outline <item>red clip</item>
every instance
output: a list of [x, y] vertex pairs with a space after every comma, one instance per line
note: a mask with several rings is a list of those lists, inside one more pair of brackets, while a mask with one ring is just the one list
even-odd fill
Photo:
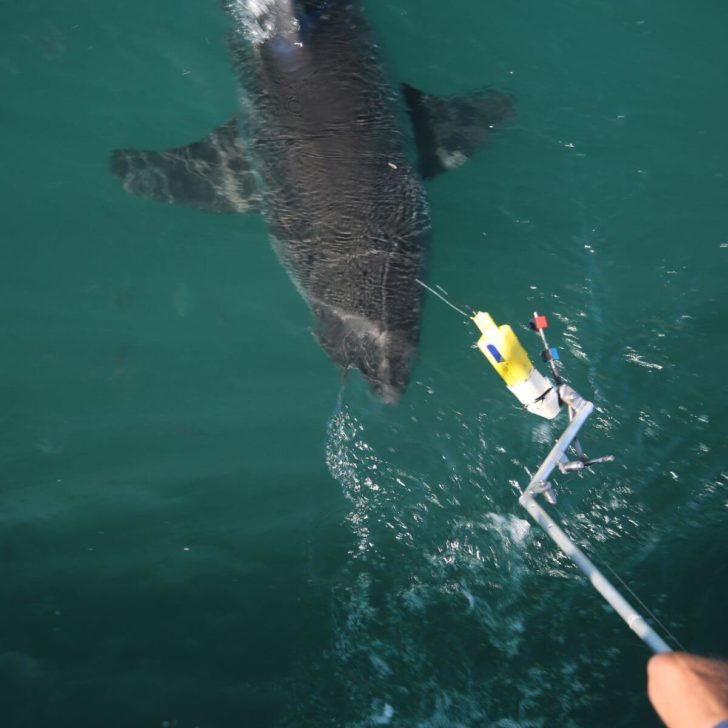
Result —
[[539, 315], [534, 318], [530, 323], [533, 330], [538, 331], [548, 328], [548, 324], [547, 317], [543, 315]]

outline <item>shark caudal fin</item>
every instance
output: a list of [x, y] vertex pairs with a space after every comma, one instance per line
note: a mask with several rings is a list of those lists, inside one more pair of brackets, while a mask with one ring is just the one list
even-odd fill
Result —
[[494, 127], [514, 115], [513, 100], [510, 95], [490, 90], [479, 92], [464, 96], [440, 97], [428, 94], [406, 84], [401, 85], [410, 118], [413, 125], [418, 157], [418, 170], [423, 179], [430, 179], [448, 170], [459, 166], [469, 159], [477, 149], [486, 143]]
[[125, 189], [139, 197], [197, 208], [207, 212], [224, 213], [242, 213], [259, 209], [260, 196], [255, 178], [247, 162], [237, 126], [237, 120], [233, 119], [225, 125], [215, 130], [204, 139], [190, 145], [159, 152], [130, 149], [113, 150], [110, 161], [111, 171], [121, 180]]

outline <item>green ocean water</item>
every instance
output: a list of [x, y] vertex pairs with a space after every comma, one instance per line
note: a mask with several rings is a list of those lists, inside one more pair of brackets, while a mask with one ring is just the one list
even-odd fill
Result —
[[[559, 426], [523, 414], [476, 350], [474, 327], [433, 297], [426, 301], [421, 348], [408, 393], [396, 409], [375, 402], [355, 375], [345, 382], [313, 339], [309, 311], [278, 264], [260, 218], [213, 215], [134, 199], [108, 173], [108, 155], [114, 147], [166, 148], [197, 140], [235, 114], [238, 96], [227, 49], [228, 22], [217, 1], [96, 3], [31, 0], [0, 6], [0, 125], [3, 140], [0, 328], [0, 725], [15, 728], [177, 727], [528, 728], [658, 725], [643, 694], [647, 651], [528, 520], [516, 497], [559, 432]], [[461, 93], [487, 84], [514, 93], [518, 114], [474, 160], [428, 185], [435, 226], [428, 281], [517, 328], [536, 310], [547, 314], [571, 384], [598, 406], [583, 443], [591, 455], [617, 454], [617, 462], [585, 477], [557, 478], [558, 518], [591, 556], [616, 570], [688, 650], [728, 656], [728, 531], [727, 396], [728, 129], [726, 8], [715, 2], [565, 0], [485, 3], [462, 0], [368, 0], [367, 14], [399, 79], [434, 93]], [[538, 340], [523, 329], [522, 340], [536, 358]]]

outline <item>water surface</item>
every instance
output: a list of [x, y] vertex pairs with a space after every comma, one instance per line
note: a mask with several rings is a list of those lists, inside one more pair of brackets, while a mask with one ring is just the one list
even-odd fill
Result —
[[[526, 518], [515, 497], [559, 432], [556, 426], [522, 414], [472, 344], [478, 332], [435, 298], [426, 302], [422, 346], [409, 392], [398, 409], [377, 404], [354, 375], [340, 394], [340, 376], [312, 337], [310, 316], [274, 257], [260, 218], [222, 217], [140, 201], [124, 193], [106, 167], [113, 147], [165, 148], [197, 140], [235, 114], [238, 97], [226, 49], [227, 22], [217, 3], [130, 0], [122, 5], [33, 1], [0, 10], [0, 72], [4, 145], [0, 309], [3, 337], [0, 361], [0, 554], [4, 589], [0, 607], [0, 712], [6, 726], [357, 727], [446, 728], [657, 725], [644, 696], [645, 650]], [[435, 93], [456, 93], [488, 84], [515, 94], [518, 117], [473, 161], [429, 185], [435, 228], [429, 278], [455, 297], [519, 327], [535, 309], [549, 314], [569, 380], [599, 408], [584, 443], [594, 455], [616, 453], [618, 462], [590, 476], [558, 479], [560, 519], [595, 560], [615, 568], [687, 648], [728, 656], [725, 602], [728, 595], [728, 477], [725, 410], [728, 114], [724, 9], [714, 3], [574, 0], [478, 3], [461, 0], [371, 0], [366, 10], [400, 79]], [[538, 341], [523, 330], [534, 357]]]

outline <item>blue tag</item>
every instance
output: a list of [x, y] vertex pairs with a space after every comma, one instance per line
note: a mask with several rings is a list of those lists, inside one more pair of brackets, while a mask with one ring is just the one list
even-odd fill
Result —
[[497, 349], [494, 345], [488, 344], [487, 347], [489, 351], [493, 357], [496, 361], [496, 362], [501, 363], [505, 361]]

